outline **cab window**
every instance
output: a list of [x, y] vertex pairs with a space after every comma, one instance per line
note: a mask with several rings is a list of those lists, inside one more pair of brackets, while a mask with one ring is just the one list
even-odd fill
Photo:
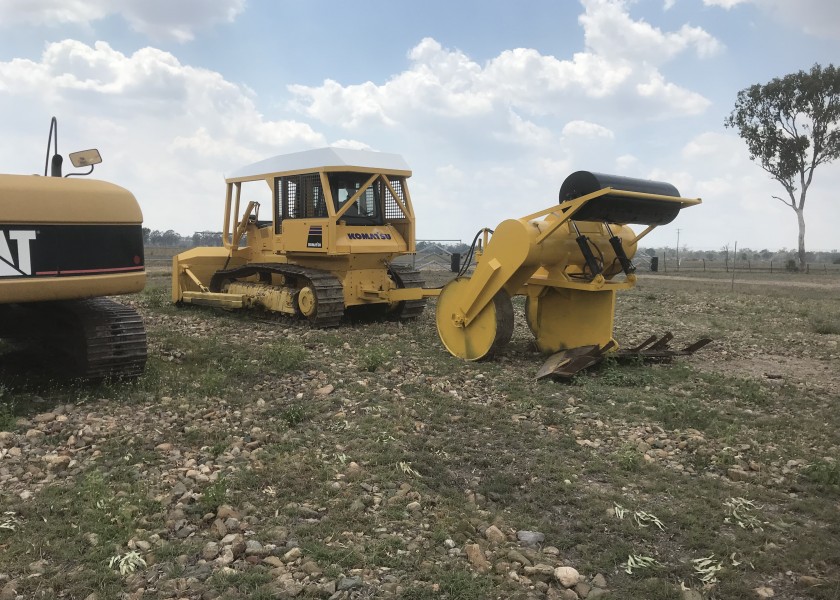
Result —
[[[383, 224], [381, 205], [381, 181], [377, 179], [359, 195], [357, 199], [341, 218], [347, 225], [379, 225]], [[363, 173], [345, 173], [332, 173], [328, 175], [329, 182], [333, 197], [333, 201], [336, 212], [342, 209], [345, 205], [365, 184], [372, 175]]]

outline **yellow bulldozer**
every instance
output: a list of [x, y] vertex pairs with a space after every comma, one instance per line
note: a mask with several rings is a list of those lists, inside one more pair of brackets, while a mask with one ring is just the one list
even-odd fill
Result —
[[[559, 202], [544, 210], [502, 223], [493, 231], [478, 232], [459, 275], [441, 289], [426, 289], [418, 271], [393, 264], [396, 258], [415, 252], [415, 217], [407, 183], [412, 171], [399, 155], [328, 147], [274, 157], [240, 169], [227, 178], [222, 247], [198, 247], [173, 257], [172, 301], [234, 309], [252, 307], [303, 318], [318, 327], [336, 327], [344, 315], [356, 312], [407, 319], [421, 315], [427, 298], [437, 296], [436, 323], [441, 342], [452, 355], [471, 361], [490, 357], [510, 340], [513, 329], [512, 296], [524, 296], [526, 320], [540, 352], [554, 353], [539, 375], [569, 375], [618, 350], [612, 335], [616, 291], [635, 286], [633, 258], [638, 241], [657, 226], [671, 222], [683, 208], [701, 203], [699, 199], [682, 198], [671, 184], [580, 171], [569, 176], [561, 186]], [[695, 351], [708, 340], [677, 351], [667, 348], [670, 334], [622, 352], [657, 358]], [[647, 225], [638, 236], [627, 223]], [[468, 275], [474, 257], [475, 269]]]
[[141, 317], [131, 308], [105, 297], [138, 292], [144, 288], [146, 278], [144, 262], [141, 210], [134, 196], [124, 188], [103, 181], [80, 179], [75, 176], [90, 174], [102, 158], [96, 149], [69, 154], [73, 166], [87, 171], [62, 174], [63, 157], [58, 153], [57, 120], [52, 118], [43, 176], [0, 174], [0, 337], [16, 344], [34, 345], [44, 351], [50, 365], [69, 375], [82, 378], [135, 377], [143, 373], [147, 354], [146, 332]]
[[345, 313], [383, 316], [403, 320], [418, 316], [424, 310], [425, 298], [440, 291], [420, 289], [423, 283], [417, 270], [393, 264], [394, 259], [415, 252], [415, 218], [407, 182], [412, 173], [400, 155], [338, 148], [324, 148], [273, 157], [240, 169], [227, 178], [222, 247], [197, 247], [173, 257], [172, 280], [172, 302], [234, 309], [252, 307], [306, 319], [316, 327], [336, 327]]

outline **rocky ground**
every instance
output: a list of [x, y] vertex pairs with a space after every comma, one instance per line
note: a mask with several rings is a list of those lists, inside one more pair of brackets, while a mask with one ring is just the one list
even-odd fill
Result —
[[29, 356], [7, 351], [0, 388], [0, 600], [23, 598], [437, 598], [682, 598], [840, 598], [838, 379], [840, 301], [821, 290], [727, 292], [701, 283], [660, 279], [645, 280], [621, 298], [616, 319], [618, 341], [636, 341], [667, 328], [686, 341], [709, 334], [716, 342], [701, 354], [670, 365], [606, 364], [568, 383], [534, 382], [538, 359], [521, 316], [508, 353], [493, 362], [461, 364], [438, 347], [431, 309], [416, 324], [349, 324], [335, 331], [316, 331], [283, 320], [168, 307], [162, 289], [153, 288], [136, 302], [147, 318], [151, 355], [146, 375], [138, 382], [87, 386], [49, 380], [27, 365]]

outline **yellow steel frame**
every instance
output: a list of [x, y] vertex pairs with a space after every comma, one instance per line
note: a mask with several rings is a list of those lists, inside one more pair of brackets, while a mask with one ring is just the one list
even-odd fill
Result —
[[[537, 278], [531, 277], [537, 269], [535, 248], [546, 244], [561, 227], [573, 220], [574, 215], [592, 201], [608, 194], [623, 197], [651, 199], [669, 203], [677, 203], [683, 208], [701, 203], [701, 199], [676, 197], [608, 188], [600, 190], [525, 216], [514, 221], [522, 225], [522, 230], [514, 232], [515, 227], [508, 227], [503, 236], [498, 236], [499, 228], [493, 236], [494, 250], [491, 256], [486, 253], [491, 249], [487, 229], [483, 234], [484, 250], [482, 256], [487, 258], [479, 263], [460, 303], [461, 313], [453, 318], [467, 327], [492, 299], [500, 289], [506, 289], [510, 295], [521, 295], [527, 292], [526, 284], [582, 290], [625, 289], [633, 287], [636, 278], [632, 274], [623, 281], [610, 281], [598, 274], [589, 282], [574, 281], [564, 274], [550, 278]], [[541, 221], [545, 224], [536, 235], [529, 235], [528, 226], [537, 219], [551, 215], [556, 219]], [[654, 225], [648, 227], [634, 239], [635, 243], [654, 229]], [[512, 221], [505, 221], [502, 226]]]

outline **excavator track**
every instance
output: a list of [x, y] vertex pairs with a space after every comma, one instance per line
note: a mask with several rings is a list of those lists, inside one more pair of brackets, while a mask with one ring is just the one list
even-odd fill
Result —
[[133, 378], [143, 374], [147, 357], [147, 338], [142, 318], [134, 309], [106, 298], [49, 302], [7, 306], [3, 312], [3, 335], [28, 345], [36, 345], [48, 355], [50, 368], [69, 377], [86, 379]]
[[[399, 288], [422, 288], [425, 282], [419, 271], [406, 267], [391, 265], [388, 270], [390, 276], [397, 284]], [[391, 313], [391, 317], [401, 321], [409, 320], [420, 316], [424, 311], [426, 304], [426, 298], [418, 300], [409, 300], [400, 302], [398, 307]]]
[[223, 283], [228, 280], [234, 280], [258, 275], [262, 281], [274, 274], [281, 275], [294, 282], [294, 287], [298, 290], [311, 286], [317, 300], [317, 308], [314, 314], [306, 318], [313, 327], [320, 328], [338, 327], [344, 314], [344, 294], [342, 284], [335, 276], [328, 272], [294, 265], [273, 263], [253, 263], [248, 265], [232, 269], [217, 271], [210, 280], [210, 290], [216, 292], [221, 291]]
[[74, 357], [76, 376], [91, 379], [110, 377], [139, 377], [144, 371], [147, 355], [147, 338], [143, 321], [139, 314], [132, 308], [106, 298], [93, 299], [62, 303], [65, 311], [74, 317], [77, 331], [81, 332], [82, 337], [70, 342], [74, 345], [81, 344], [81, 348], [77, 346], [79, 354]]

